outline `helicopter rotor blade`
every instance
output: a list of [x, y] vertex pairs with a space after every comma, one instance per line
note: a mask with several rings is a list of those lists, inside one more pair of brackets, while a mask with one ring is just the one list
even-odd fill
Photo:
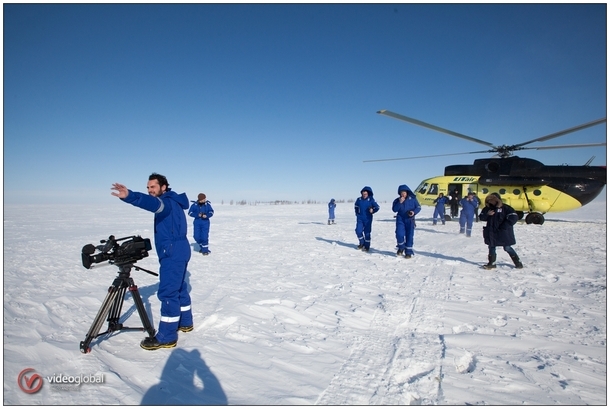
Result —
[[590, 165], [593, 161], [595, 158], [595, 156], [592, 156], [585, 164], [584, 166], [590, 166]]
[[465, 155], [470, 154], [493, 153], [496, 151], [494, 150], [488, 150], [486, 151], [467, 152], [459, 153], [444, 154], [434, 155], [429, 155], [413, 157], [397, 158], [382, 159], [370, 160], [365, 160], [362, 162], [372, 162], [393, 161], [404, 160], [417, 159], [448, 156]]
[[513, 146], [516, 148], [535, 142], [540, 142], [548, 140], [574, 132], [606, 122], [606, 117], [596, 120], [583, 124], [561, 131], [554, 133], [538, 138], [525, 142]]
[[581, 144], [559, 145], [552, 146], [532, 147], [522, 147], [515, 149], [518, 150], [542, 150], [555, 149], [574, 148], [591, 147], [606, 146], [606, 142], [601, 142], [603, 143], [593, 143]]
[[407, 122], [430, 129], [456, 137], [464, 139], [481, 144], [494, 148], [496, 147], [491, 143], [465, 135], [449, 130], [412, 118], [386, 110], [381, 110], [376, 113], [383, 115]]

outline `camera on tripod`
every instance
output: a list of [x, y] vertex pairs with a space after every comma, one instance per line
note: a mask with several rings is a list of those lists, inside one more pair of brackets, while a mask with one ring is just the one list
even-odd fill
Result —
[[[118, 276], [114, 279], [113, 284], [109, 287], [102, 305], [91, 326], [84, 341], [80, 342], [80, 350], [84, 353], [91, 352], [90, 343], [99, 336], [122, 330], [146, 330], [151, 338], [155, 336], [155, 330], [151, 323], [145, 308], [137, 286], [130, 274], [131, 269], [141, 270], [158, 277], [157, 273], [134, 265], [135, 262], [148, 256], [148, 251], [152, 249], [150, 240], [139, 236], [130, 236], [117, 239], [112, 235], [106, 240], [101, 240], [99, 247], [89, 243], [82, 248], [82, 265], [89, 270], [93, 264], [107, 261], [119, 268]], [[129, 290], [141, 320], [143, 327], [126, 327], [120, 320], [125, 294]], [[108, 329], [100, 334], [100, 329], [104, 322], [108, 322]]]
[[[107, 240], [101, 240], [102, 245], [96, 246], [89, 244], [85, 245], [82, 249], [82, 264], [86, 269], [90, 269], [93, 264], [107, 261], [111, 264], [120, 265], [130, 264], [149, 256], [148, 252], [152, 249], [150, 239], [139, 236], [130, 236], [117, 239], [111, 234]], [[94, 254], [97, 250], [100, 253]]]

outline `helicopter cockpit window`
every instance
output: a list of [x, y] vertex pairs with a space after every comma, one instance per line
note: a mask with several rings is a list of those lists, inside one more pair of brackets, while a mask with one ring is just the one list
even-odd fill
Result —
[[423, 194], [425, 193], [427, 189], [429, 184], [427, 183], [422, 183], [416, 190], [418, 193]]
[[438, 195], [438, 184], [432, 184], [430, 187], [429, 192], [428, 190], [428, 195]]

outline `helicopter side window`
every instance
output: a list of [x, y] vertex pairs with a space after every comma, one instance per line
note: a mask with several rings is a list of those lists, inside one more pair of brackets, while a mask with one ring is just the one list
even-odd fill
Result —
[[514, 189], [513, 192], [514, 195], [518, 195], [522, 192], [518, 189]]
[[428, 183], [423, 183], [419, 186], [417, 190], [420, 194], [424, 194], [426, 191], [428, 187]]
[[535, 189], [537, 190], [533, 190], [535, 191], [533, 192], [535, 196], [539, 196], [543, 193], [538, 189]]
[[486, 170], [491, 173], [496, 173], [499, 171], [500, 167], [500, 166], [497, 162], [493, 162], [493, 161], [486, 164], [485, 167]]
[[489, 189], [485, 188], [483, 188], [482, 191], [483, 194], [487, 194], [489, 191]]
[[500, 195], [505, 195], [506, 193], [506, 189], [503, 188], [499, 190]]
[[437, 195], [438, 193], [438, 184], [432, 184], [428, 192], [428, 195]]

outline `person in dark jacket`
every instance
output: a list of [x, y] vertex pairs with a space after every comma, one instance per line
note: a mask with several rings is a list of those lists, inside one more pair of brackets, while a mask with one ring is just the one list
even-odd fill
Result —
[[373, 192], [371, 188], [366, 185], [361, 191], [361, 196], [355, 202], [354, 206], [356, 217], [356, 226], [355, 231], [359, 241], [358, 249], [368, 252], [370, 249], [373, 214], [379, 211], [379, 206], [376, 202], [373, 196]]
[[488, 245], [489, 250], [488, 257], [488, 263], [482, 267], [488, 269], [492, 269], [496, 267], [496, 247], [501, 246], [509, 255], [513, 261], [516, 268], [524, 268], [516, 252], [512, 247], [516, 242], [513, 226], [519, 219], [517, 214], [513, 208], [503, 203], [499, 194], [492, 193], [485, 198], [485, 206], [482, 210], [479, 215], [480, 220], [488, 222], [483, 229], [484, 242]]
[[197, 202], [193, 202], [189, 210], [188, 215], [194, 218], [194, 239], [199, 244], [200, 252], [204, 255], [210, 255], [209, 246], [210, 218], [215, 214], [210, 202], [206, 199], [206, 195], [203, 193], [199, 193]]
[[171, 348], [177, 346], [177, 331], [190, 332], [193, 328], [193, 320], [191, 308], [191, 300], [185, 280], [186, 272], [191, 253], [191, 249], [187, 237], [187, 224], [184, 211], [188, 208], [189, 202], [185, 193], [177, 194], [171, 190], [165, 176], [154, 173], [149, 176], [147, 187], [148, 194], [130, 191], [125, 185], [113, 183], [111, 194], [132, 205], [154, 213], [154, 235], [155, 247], [160, 265], [159, 273], [160, 279], [157, 296], [161, 302], [161, 309], [159, 329], [154, 337], [147, 337], [139, 344], [143, 349], [154, 350], [161, 348]]
[[440, 192], [439, 196], [432, 202], [435, 204], [435, 208], [433, 216], [433, 225], [437, 225], [437, 219], [436, 221], [437, 216], [439, 217], [443, 225], [445, 225], [445, 206], [448, 201], [448, 197], [444, 196], [444, 194]]
[[335, 211], [336, 205], [335, 200], [333, 197], [328, 204], [328, 210], [329, 214], [328, 221], [328, 225], [335, 224]]
[[471, 237], [472, 228], [474, 219], [479, 207], [479, 201], [475, 196], [473, 192], [469, 192], [467, 196], [460, 200], [459, 204], [462, 209], [460, 213], [460, 217], [459, 221], [460, 227], [460, 234], [466, 233], [466, 237]]
[[420, 212], [421, 207], [415, 195], [407, 185], [400, 185], [398, 188], [399, 197], [395, 199], [392, 206], [392, 210], [396, 213], [396, 228], [395, 232], [396, 236], [398, 250], [397, 255], [404, 255], [405, 258], [410, 258], [414, 255], [413, 248], [413, 244], [415, 224], [415, 215]]
[[458, 216], [459, 207], [460, 195], [458, 189], [454, 189], [454, 190], [449, 197], [449, 200], [451, 217], [454, 218]]

